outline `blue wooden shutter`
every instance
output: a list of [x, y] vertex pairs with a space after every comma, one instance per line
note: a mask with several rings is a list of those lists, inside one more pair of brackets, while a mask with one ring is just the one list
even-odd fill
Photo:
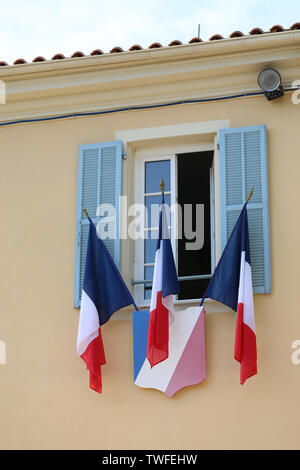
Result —
[[100, 204], [108, 203], [114, 206], [116, 211], [115, 230], [116, 238], [103, 240], [115, 262], [119, 267], [120, 259], [119, 216], [119, 197], [121, 194], [121, 176], [122, 154], [122, 145], [121, 141], [113, 141], [115, 142], [99, 143], [79, 146], [78, 169], [77, 204], [76, 227], [75, 273], [74, 306], [79, 307], [80, 303], [84, 272], [87, 246], [89, 223], [82, 210], [82, 205], [84, 205], [95, 225], [99, 222], [101, 218], [96, 216], [97, 208]]
[[221, 184], [220, 188], [221, 202], [221, 246], [223, 250], [235, 224], [241, 209], [251, 188], [254, 187], [254, 193], [248, 204], [248, 213], [250, 248], [253, 286], [254, 293], [270, 293], [271, 289], [270, 268], [270, 241], [268, 195], [268, 171], [267, 160], [266, 127], [260, 124], [260, 126], [226, 129], [220, 130], [220, 174]]

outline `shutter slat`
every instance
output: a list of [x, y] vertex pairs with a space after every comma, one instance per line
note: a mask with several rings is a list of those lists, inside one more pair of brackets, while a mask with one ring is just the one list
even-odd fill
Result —
[[81, 300], [81, 295], [83, 283], [84, 271], [85, 267], [86, 253], [88, 238], [88, 232], [89, 226], [85, 225], [81, 227], [81, 232], [80, 245], [84, 248], [80, 250], [80, 270], [79, 287], [80, 297], [79, 297]]
[[226, 174], [228, 175], [227, 182], [227, 192], [226, 190], [227, 203], [228, 205], [233, 204], [240, 204], [242, 201], [242, 162], [240, 157], [241, 153], [241, 136], [238, 134], [231, 135], [225, 135], [225, 145], [226, 153], [230, 153], [231, 158], [226, 160]]
[[[91, 217], [95, 217], [97, 208], [97, 194], [98, 182], [99, 160], [99, 150], [96, 146], [94, 149], [83, 149], [82, 152], [83, 167], [82, 182], [82, 204], [84, 205]], [[81, 218], [85, 217], [83, 212], [81, 212]]]
[[108, 234], [113, 237], [103, 240], [117, 266], [119, 266], [120, 258], [120, 241], [118, 236], [119, 198], [121, 194], [121, 175], [122, 153], [122, 144], [119, 140], [114, 142], [92, 144], [81, 146], [79, 150], [78, 183], [77, 208], [77, 218], [75, 264], [75, 275], [74, 306], [79, 308], [80, 302], [84, 275], [88, 236], [89, 225], [82, 210], [82, 205], [85, 206], [93, 222], [97, 225], [100, 219], [97, 215], [97, 209], [100, 204], [111, 204], [115, 209], [116, 213], [116, 217], [110, 225]]
[[266, 140], [266, 130], [265, 125], [245, 128], [225, 129], [220, 131], [221, 212], [221, 245], [223, 250], [233, 229], [249, 191], [254, 187], [254, 193], [248, 204], [248, 217], [253, 289], [254, 293], [267, 293], [271, 292], [270, 275], [269, 215], [268, 206], [268, 186]]
[[253, 186], [255, 190], [251, 199], [251, 203], [262, 202], [262, 184], [261, 161], [261, 155], [260, 134], [259, 130], [254, 132], [248, 132], [244, 133], [244, 141], [245, 163], [245, 171], [246, 193], [248, 194]]

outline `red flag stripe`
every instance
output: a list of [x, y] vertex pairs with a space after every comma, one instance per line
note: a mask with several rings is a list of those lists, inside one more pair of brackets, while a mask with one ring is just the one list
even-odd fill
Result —
[[236, 327], [235, 342], [234, 357], [237, 361], [241, 362], [242, 358], [242, 343], [243, 313], [243, 303], [239, 303], [238, 306], [236, 321]]
[[147, 350], [147, 356], [150, 363], [151, 368], [155, 365], [163, 361], [168, 358], [169, 350], [169, 312], [167, 308], [163, 305], [162, 298], [162, 291], [158, 291], [156, 299], [156, 308], [150, 312], [149, 325], [148, 335]]
[[[164, 199], [163, 197], [161, 210], [159, 234], [160, 238], [156, 249], [152, 289], [151, 296], [147, 348], [147, 357], [151, 368], [155, 365], [167, 359], [169, 355], [169, 323], [174, 321], [173, 294], [178, 293], [178, 283], [175, 265], [170, 240], [165, 208]], [[164, 297], [161, 296], [164, 291]]]
[[90, 388], [99, 393], [102, 393], [102, 389], [101, 366], [106, 363], [103, 342], [101, 333], [101, 329], [99, 326], [98, 336], [91, 341], [84, 352], [80, 357], [83, 359], [86, 364], [86, 366], [90, 373]]
[[239, 286], [238, 305], [236, 321], [236, 332], [235, 341], [234, 358], [241, 364], [240, 377], [241, 385], [249, 378], [257, 373], [257, 354], [254, 311], [252, 283], [251, 266], [245, 259], [245, 252], [242, 252], [241, 257], [240, 279]]

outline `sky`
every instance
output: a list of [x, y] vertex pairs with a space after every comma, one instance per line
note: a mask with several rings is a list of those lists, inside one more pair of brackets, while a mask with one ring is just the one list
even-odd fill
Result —
[[66, 57], [79, 50], [87, 54], [98, 47], [107, 53], [113, 46], [120, 46], [125, 50], [137, 43], [146, 48], [152, 43], [157, 41], [165, 45], [176, 38], [185, 43], [198, 34], [198, 24], [200, 24], [200, 37], [205, 41], [212, 35], [218, 33], [228, 37], [233, 30], [240, 30], [247, 34], [254, 27], [260, 27], [265, 30], [277, 23], [288, 29], [294, 22], [300, 22], [300, 4], [299, 0], [222, 0], [72, 0], [0, 0], [0, 59], [10, 63], [19, 58], [23, 58], [29, 62], [39, 54], [49, 60], [55, 53], [63, 53]]

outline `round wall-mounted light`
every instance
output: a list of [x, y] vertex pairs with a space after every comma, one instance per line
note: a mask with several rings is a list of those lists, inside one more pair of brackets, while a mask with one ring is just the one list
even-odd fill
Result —
[[260, 87], [264, 92], [268, 100], [272, 100], [281, 97], [284, 93], [283, 88], [281, 84], [281, 78], [280, 73], [276, 70], [271, 68], [267, 68], [260, 72], [258, 79], [258, 83]]

